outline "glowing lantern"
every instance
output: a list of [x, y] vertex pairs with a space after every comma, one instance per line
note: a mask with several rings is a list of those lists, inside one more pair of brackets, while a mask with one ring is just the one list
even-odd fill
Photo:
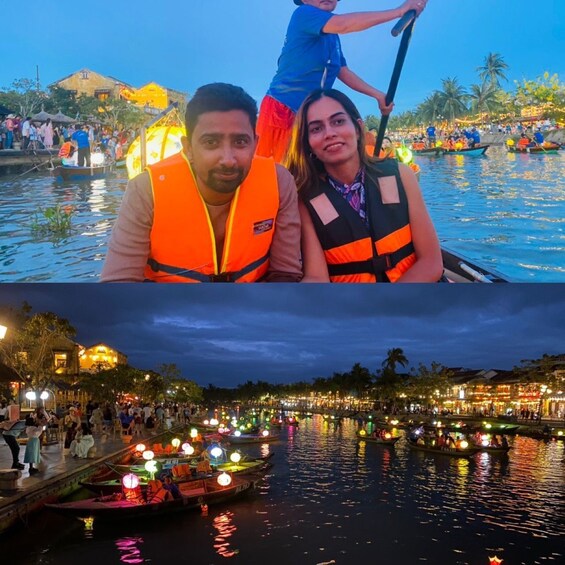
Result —
[[489, 423], [488, 423], [484, 426], [488, 429], [491, 429], [492, 427], [493, 426]]
[[93, 530], [94, 518], [95, 517], [87, 517], [85, 518], [79, 518], [84, 522], [85, 528], [85, 530], [89, 531]]
[[230, 459], [234, 464], [238, 464], [240, 462], [241, 458], [241, 457], [240, 453], [236, 452], [234, 452], [230, 455]]
[[488, 447], [490, 443], [488, 439], [482, 439], [481, 441], [481, 445], [484, 447]]
[[457, 150], [461, 150], [463, 147], [463, 143], [459, 141], [455, 143], [455, 149]]
[[387, 432], [386, 434], [385, 432], [385, 439], [391, 439], [392, 437], [391, 433]]
[[252, 425], [250, 422], [246, 424], [248, 425], [246, 426], [248, 429], [252, 427]]
[[363, 429], [359, 431], [359, 435], [361, 436], [365, 436], [366, 435], [366, 431]]
[[223, 453], [222, 449], [218, 446], [214, 446], [210, 451], [210, 454], [215, 458], [219, 458], [222, 454]]
[[187, 442], [182, 445], [182, 449], [186, 456], [187, 455], [188, 456], [193, 454], [195, 450], [194, 449], [192, 445], [189, 443]]
[[563, 431], [559, 430], [557, 433], [558, 436], [563, 436]]
[[128, 489], [134, 489], [138, 487], [140, 483], [139, 478], [138, 476], [132, 473], [128, 473], [130, 474], [127, 474], [123, 477], [122, 482], [123, 486]]
[[142, 455], [143, 458], [147, 461], [149, 461], [153, 459], [154, 457], [154, 452], [150, 450], [145, 450]]
[[146, 449], [146, 446], [143, 444], [141, 443], [136, 446], [135, 450], [141, 453], [142, 451], [143, 453]]
[[218, 433], [222, 434], [226, 432], [226, 429], [222, 426], [221, 425], [218, 429]]
[[443, 144], [444, 143], [440, 140], [439, 139], [436, 143], [436, 147], [441, 148]]
[[269, 436], [269, 432], [268, 430], [265, 430], [262, 432], [262, 436], [265, 437]]
[[229, 485], [232, 481], [232, 479], [230, 475], [225, 472], [223, 472], [218, 476], [217, 480], [218, 484], [225, 487]]
[[180, 439], [176, 438], [172, 439], [171, 443], [174, 448], [178, 449], [181, 443]]
[[240, 437], [241, 435], [241, 431], [237, 430], [234, 432], [234, 436], [236, 437]]
[[393, 421], [392, 419], [390, 423], [395, 426], [398, 425], [399, 421], [395, 419]]
[[506, 141], [507, 146], [511, 147], [515, 145], [515, 143], [513, 139], [508, 139], [507, 142]]
[[203, 422], [204, 425], [210, 425], [210, 421], [207, 419], [206, 418]]
[[218, 426], [219, 422], [217, 419], [213, 418], [210, 421], [210, 425], [213, 426]]
[[[146, 164], [148, 165], [156, 163], [181, 151], [182, 147], [181, 139], [185, 134], [184, 128], [176, 126], [150, 128], [146, 134]], [[129, 149], [126, 158], [126, 163], [129, 179], [141, 173], [143, 169], [141, 161], [141, 143], [139, 137], [134, 140]]]
[[411, 150], [406, 147], [401, 147], [396, 150], [397, 152], [398, 157], [401, 162], [406, 164], [411, 162], [413, 158], [413, 154]]
[[459, 447], [462, 449], [467, 449], [469, 444], [468, 443], [466, 440], [461, 440], [459, 444]]
[[144, 467], [146, 471], [152, 474], [156, 472], [157, 470], [157, 462], [154, 460], [150, 460], [145, 463]]
[[489, 555], [489, 565], [498, 565], [502, 564], [503, 560], [497, 557], [498, 556], [490, 557]]
[[26, 399], [31, 400], [36, 400], [36, 393], [33, 391], [29, 391], [25, 393], [25, 395]]
[[198, 436], [198, 432], [197, 430], [193, 428], [190, 432], [190, 437], [194, 439], [195, 438]]

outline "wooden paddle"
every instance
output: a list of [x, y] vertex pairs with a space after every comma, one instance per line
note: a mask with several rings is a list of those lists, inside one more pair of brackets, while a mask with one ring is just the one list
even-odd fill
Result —
[[[397, 23], [392, 30], [393, 37], [397, 37], [401, 33], [403, 33], [393, 72], [386, 97], [386, 101], [387, 105], [391, 104], [394, 100], [401, 73], [417, 16], [416, 11], [412, 10], [405, 14]], [[388, 115], [382, 115], [381, 120], [373, 155], [378, 157], [382, 146], [389, 118]]]

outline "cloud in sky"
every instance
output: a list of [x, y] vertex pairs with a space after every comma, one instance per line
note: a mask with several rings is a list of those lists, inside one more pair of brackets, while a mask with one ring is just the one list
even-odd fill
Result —
[[348, 370], [358, 361], [372, 371], [380, 366], [389, 348], [403, 348], [411, 366], [436, 361], [449, 366], [510, 369], [523, 359], [564, 352], [565, 291], [562, 285], [158, 285], [5, 285], [0, 285], [0, 305], [19, 305], [26, 299], [36, 311], [52, 311], [70, 320], [77, 330], [76, 340], [85, 345], [103, 341], [125, 353], [133, 366], [152, 370], [162, 363], [177, 363], [185, 377], [196, 380], [200, 385], [234, 386], [249, 379], [273, 382], [295, 382]]

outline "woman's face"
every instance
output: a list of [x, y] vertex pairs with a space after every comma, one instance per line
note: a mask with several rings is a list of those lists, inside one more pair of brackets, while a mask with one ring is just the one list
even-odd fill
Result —
[[311, 104], [307, 113], [307, 121], [308, 141], [312, 152], [325, 165], [337, 165], [347, 162], [352, 159], [359, 161], [358, 144], [358, 132], [352, 120], [340, 103], [332, 98], [324, 97]]

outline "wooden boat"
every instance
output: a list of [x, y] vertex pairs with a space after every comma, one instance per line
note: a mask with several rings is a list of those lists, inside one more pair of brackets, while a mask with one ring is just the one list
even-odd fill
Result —
[[110, 165], [87, 167], [70, 166], [66, 165], [61, 165], [56, 167], [52, 170], [52, 174], [56, 179], [58, 181], [80, 181], [102, 179], [106, 177], [112, 170], [112, 166]]
[[475, 156], [479, 156], [484, 155], [490, 146], [491, 145], [482, 145], [478, 146], [453, 150], [444, 150], [444, 155], [458, 155]]
[[557, 154], [560, 146], [556, 144], [552, 144], [551, 146], [546, 147], [542, 146], [522, 147], [512, 146], [508, 147], [509, 152], [515, 153], [532, 154]]
[[408, 439], [408, 444], [411, 449], [439, 455], [458, 457], [469, 457], [480, 451], [480, 448], [469, 444], [465, 449], [458, 447], [453, 448], [439, 447], [435, 445], [426, 445], [420, 444], [411, 439]]
[[234, 476], [229, 486], [221, 486], [215, 478], [203, 479], [178, 485], [181, 493], [181, 498], [156, 502], [150, 502], [140, 503], [123, 499], [122, 494], [87, 499], [79, 501], [49, 504], [44, 507], [59, 513], [80, 518], [89, 518], [93, 517], [100, 520], [123, 520], [128, 518], [151, 517], [172, 512], [181, 511], [200, 508], [202, 504], [210, 505], [224, 502], [249, 493], [254, 487], [256, 481], [252, 478]]
[[412, 149], [413, 154], [417, 156], [429, 156], [431, 157], [440, 156], [445, 152], [444, 149], [443, 149], [439, 147], [435, 147], [437, 148], [416, 149]]
[[266, 443], [267, 442], [277, 441], [279, 438], [279, 436], [274, 434], [270, 434], [266, 436], [260, 435], [246, 434], [234, 435], [236, 434], [231, 434], [225, 437], [225, 438], [229, 443], [240, 444]]
[[[214, 471], [205, 474], [204, 477], [201, 473], [196, 474], [196, 467], [194, 467], [195, 474], [190, 476], [173, 477], [173, 481], [177, 484], [192, 482], [206, 478], [216, 477], [222, 472], [228, 472], [234, 475], [256, 476], [257, 477], [266, 474], [274, 465], [268, 461], [268, 457], [246, 461], [241, 461], [237, 464], [230, 462], [221, 464], [214, 466]], [[89, 480], [80, 482], [81, 486], [99, 495], [106, 495], [122, 491], [122, 481], [121, 477], [104, 480]], [[134, 468], [128, 471], [133, 472], [138, 475], [142, 491], [147, 489], [149, 478], [147, 472], [136, 472]]]
[[442, 256], [444, 267], [444, 272], [449, 282], [470, 282], [493, 283], [506, 283], [511, 281], [507, 277], [493, 270], [489, 270], [479, 265], [449, 249], [442, 247]]
[[512, 449], [510, 445], [505, 447], [501, 446], [495, 446], [491, 445], [485, 446], [480, 445], [478, 446], [481, 452], [486, 452], [494, 455], [498, 454], [499, 455], [509, 454], [507, 453]]
[[378, 437], [373, 436], [369, 435], [362, 435], [358, 433], [357, 434], [358, 441], [365, 441], [369, 443], [373, 443], [379, 445], [393, 447], [400, 438], [400, 436], [396, 436], [388, 438]]

